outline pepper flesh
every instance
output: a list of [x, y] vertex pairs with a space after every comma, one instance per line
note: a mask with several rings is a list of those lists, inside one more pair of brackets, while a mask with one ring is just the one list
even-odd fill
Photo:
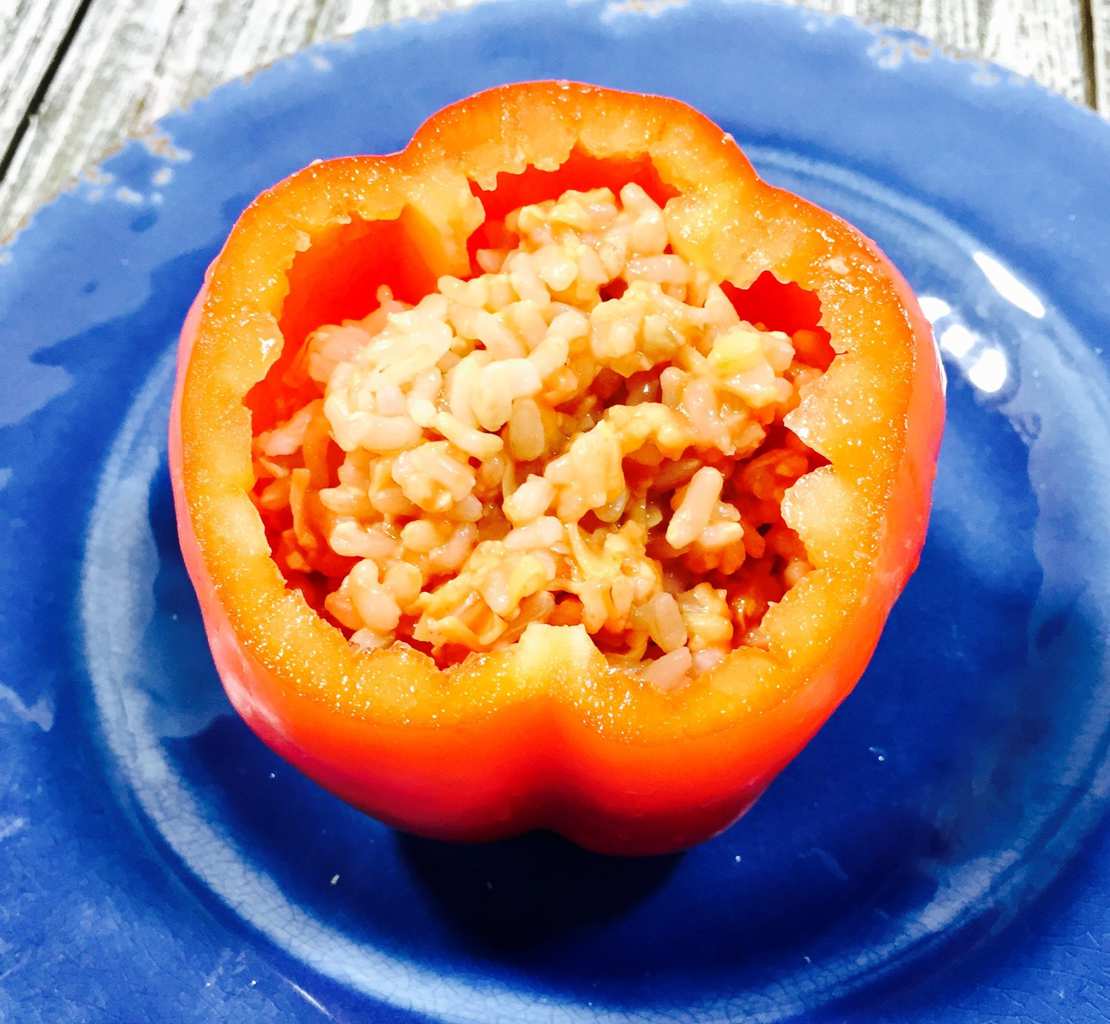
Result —
[[[612, 853], [654, 853], [690, 846], [726, 826], [747, 809], [853, 688], [869, 660], [891, 606], [914, 568], [923, 542], [943, 413], [939, 365], [928, 326], [904, 280], [872, 243], [838, 218], [760, 180], [729, 135], [679, 101], [550, 81], [501, 87], [449, 106], [423, 125], [405, 151], [386, 157], [355, 157], [314, 164], [262, 195], [244, 212], [210, 271], [183, 329], [170, 437], [171, 466], [181, 543], [219, 672], [233, 705], [265, 742], [328, 789], [385, 822], [442, 839], [490, 839], [537, 827], [553, 828], [586, 847]], [[664, 201], [675, 251], [756, 300], [768, 273], [815, 296], [837, 358], [786, 421], [795, 434], [830, 463], [803, 476], [783, 497], [783, 517], [804, 542], [814, 568], [768, 610], [760, 626], [767, 648], [742, 647], [687, 688], [665, 694], [645, 685], [634, 671], [611, 666], [581, 630], [553, 627], [530, 630], [518, 645], [440, 670], [430, 658], [404, 647], [359, 653], [282, 578], [252, 499], [251, 437], [260, 422], [287, 414], [304, 398], [281, 393], [281, 371], [314, 326], [368, 313], [377, 283], [416, 299], [444, 273], [467, 278], [484, 218], [572, 189], [622, 185], [633, 179]]]

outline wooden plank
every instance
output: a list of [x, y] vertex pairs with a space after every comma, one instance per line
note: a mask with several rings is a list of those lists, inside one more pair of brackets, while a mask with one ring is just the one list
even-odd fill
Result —
[[988, 58], [1020, 71], [1077, 102], [1088, 103], [1094, 98], [1090, 95], [1089, 58], [1083, 39], [1083, 4], [1060, 0], [1014, 0], [995, 4], [985, 27], [982, 51]]
[[[1089, 58], [1082, 40], [1085, 0], [786, 0], [794, 4], [857, 17], [861, 20], [915, 31], [957, 54], [985, 58], [1030, 77], [1080, 103], [1090, 102]], [[1110, 0], [1095, 0], [1109, 6]]]
[[[476, 0], [254, 0], [249, 5], [236, 0], [93, 0], [35, 115], [28, 124], [0, 188], [0, 239], [10, 233], [35, 207], [125, 138], [175, 107], [199, 97], [219, 83], [315, 41], [396, 18], [468, 5]], [[1083, 43], [1084, 0], [788, 0], [811, 7], [916, 30], [948, 48], [993, 59], [1081, 102], [1092, 93], [1088, 47]], [[38, 81], [33, 69], [47, 70], [78, 0], [48, 4], [31, 0], [7, 0], [16, 13], [0, 16], [0, 28], [15, 28], [21, 47], [12, 46], [0, 65], [0, 90], [10, 81], [9, 96], [0, 95], [0, 144], [21, 123]], [[1109, 0], [1096, 0], [1102, 41], [1101, 90], [1106, 103]]]
[[1094, 78], [1095, 106], [1105, 116], [1110, 117], [1110, 0], [1090, 0], [1090, 28]]
[[0, 40], [4, 41], [0, 53], [0, 154], [4, 151], [28, 110], [33, 97], [64, 37], [80, 5], [79, 0], [65, 0], [55, 3], [43, 3], [38, 0], [15, 0], [0, 5]]
[[[17, 229], [31, 211], [130, 135], [140, 131], [167, 112], [200, 97], [225, 80], [247, 72], [313, 42], [391, 20], [464, 6], [475, 0], [253, 0], [249, 5], [237, 0], [94, 0], [55, 76], [41, 106], [29, 124], [0, 187], [0, 239]], [[50, 49], [45, 41], [39, 51]]]

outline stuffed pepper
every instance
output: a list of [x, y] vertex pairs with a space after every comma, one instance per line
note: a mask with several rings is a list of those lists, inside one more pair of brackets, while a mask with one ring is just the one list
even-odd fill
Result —
[[432, 837], [475, 840], [549, 827], [594, 850], [635, 855], [678, 849], [710, 836], [739, 817], [822, 725], [859, 679], [923, 545], [943, 415], [941, 373], [929, 328], [904, 280], [874, 244], [837, 217], [759, 179], [729, 134], [679, 101], [558, 81], [502, 86], [436, 113], [400, 153], [316, 162], [259, 196], [242, 215], [208, 273], [183, 329], [170, 432], [171, 467], [181, 543], [220, 678], [234, 707], [267, 744], [329, 790], [383, 821]]

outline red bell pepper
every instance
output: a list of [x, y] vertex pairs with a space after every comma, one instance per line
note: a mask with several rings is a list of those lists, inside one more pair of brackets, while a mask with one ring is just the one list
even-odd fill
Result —
[[[595, 851], [638, 854], [672, 850], [698, 842], [728, 825], [748, 808], [851, 691], [870, 659], [889, 610], [916, 565], [924, 536], [944, 412], [940, 372], [930, 331], [906, 282], [873, 243], [839, 218], [759, 179], [732, 138], [705, 117], [674, 100], [566, 83], [544, 82], [500, 87], [448, 107], [427, 121], [403, 152], [314, 163], [258, 197], [243, 214], [210, 269], [183, 329], [170, 431], [170, 455], [181, 548], [199, 600], [216, 666], [234, 707], [266, 743], [326, 788], [377, 818], [423, 835], [454, 839], [490, 839], [546, 826]], [[573, 188], [618, 187], [630, 180], [665, 200], [675, 251], [728, 284], [741, 315], [774, 328], [816, 327], [795, 341], [831, 345], [836, 357], [788, 420], [789, 428], [828, 463], [804, 476], [784, 495], [783, 516], [804, 542], [813, 569], [768, 610], [761, 624], [763, 646], [740, 646], [720, 665], [682, 689], [660, 693], [631, 670], [613, 667], [578, 631], [547, 629], [512, 648], [474, 656], [446, 669], [403, 644], [370, 653], [357, 650], [281, 573], [253, 502], [252, 433], [302, 400], [283, 387], [283, 373], [314, 326], [368, 314], [378, 283], [418, 298], [444, 273], [468, 278], [483, 219]]]

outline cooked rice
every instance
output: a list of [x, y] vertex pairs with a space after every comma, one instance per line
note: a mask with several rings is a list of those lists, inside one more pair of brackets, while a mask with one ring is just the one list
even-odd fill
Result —
[[764, 644], [758, 627], [765, 610], [810, 570], [803, 544], [780, 517], [783, 493], [818, 460], [781, 422], [821, 370], [807, 363], [789, 335], [742, 321], [719, 282], [671, 251], [663, 210], [640, 186], [631, 183], [620, 190], [574, 191], [509, 213], [497, 234], [513, 244], [476, 253], [480, 273], [470, 280], [441, 278], [437, 290], [410, 307], [381, 286], [376, 310], [362, 320], [321, 326], [311, 334], [298, 361], [307, 391], [315, 381], [319, 396], [255, 439], [256, 498], [283, 573], [364, 649], [408, 642], [448, 664], [469, 652], [494, 650], [515, 642], [531, 622], [585, 627], [613, 663], [643, 662], [644, 681], [667, 691], [716, 666], [739, 644]]

